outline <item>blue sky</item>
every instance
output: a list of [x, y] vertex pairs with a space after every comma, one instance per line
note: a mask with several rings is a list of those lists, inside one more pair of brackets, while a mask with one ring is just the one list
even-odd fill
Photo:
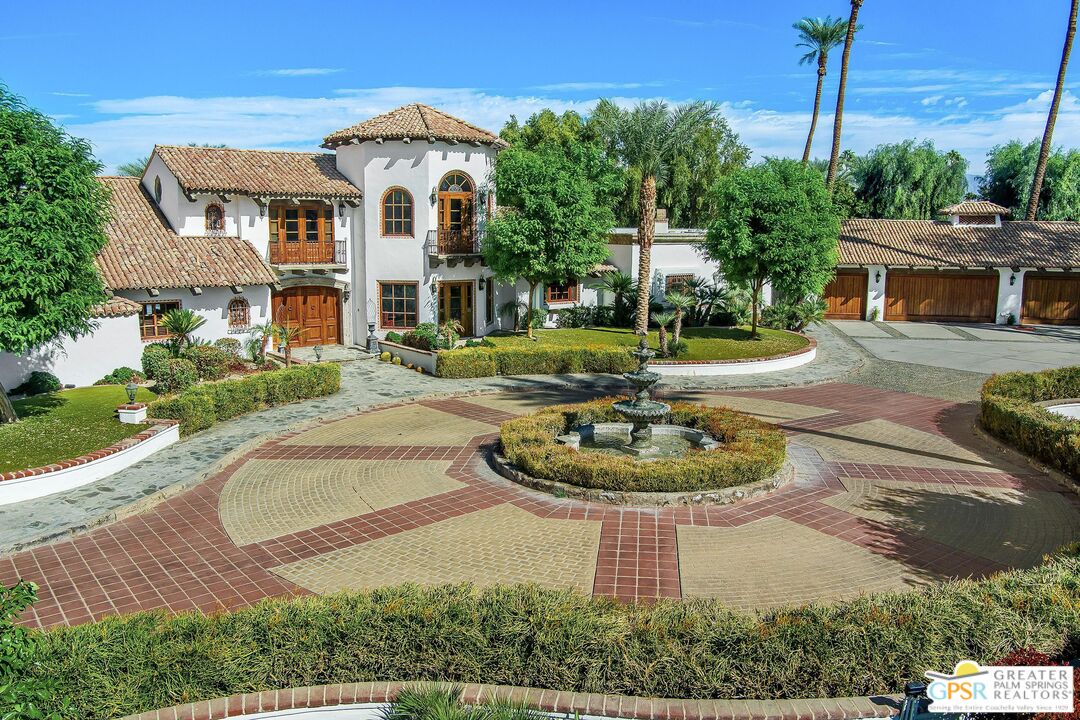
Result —
[[[312, 149], [331, 131], [408, 102], [424, 101], [496, 132], [512, 112], [523, 118], [542, 107], [588, 111], [599, 96], [629, 104], [643, 98], [715, 100], [756, 156], [801, 154], [813, 98], [814, 68], [799, 65], [792, 22], [805, 15], [847, 15], [846, 0], [669, 2], [496, 2], [457, 4], [426, 2], [274, 2], [94, 3], [41, 1], [8, 3], [0, 33], [0, 81], [92, 144], [106, 168], [150, 151], [154, 143], [212, 142], [238, 147]], [[862, 152], [878, 144], [916, 136], [962, 152], [979, 174], [987, 148], [1015, 137], [1030, 139], [1041, 134], [1063, 42], [1068, 0], [866, 0], [859, 19], [864, 27], [854, 47], [845, 118], [844, 146]], [[1080, 57], [1074, 63], [1055, 137], [1056, 144], [1080, 145]], [[840, 50], [832, 58], [814, 154], [828, 154]]]

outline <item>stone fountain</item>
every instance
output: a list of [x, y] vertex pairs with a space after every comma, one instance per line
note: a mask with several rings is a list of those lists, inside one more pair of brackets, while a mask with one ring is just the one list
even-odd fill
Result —
[[660, 375], [647, 369], [649, 361], [655, 356], [655, 352], [648, 348], [646, 335], [642, 334], [637, 348], [632, 354], [638, 359], [639, 365], [638, 369], [632, 372], [624, 373], [623, 377], [636, 389], [632, 398], [613, 403], [613, 408], [631, 423], [630, 442], [624, 448], [628, 453], [636, 455], [648, 455], [656, 453], [658, 449], [652, 442], [652, 425], [670, 412], [670, 405], [650, 399], [650, 390], [660, 379]]

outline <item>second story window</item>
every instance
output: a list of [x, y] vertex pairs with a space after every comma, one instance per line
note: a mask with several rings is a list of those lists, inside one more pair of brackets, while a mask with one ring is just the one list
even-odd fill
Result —
[[269, 210], [270, 261], [276, 264], [314, 264], [329, 263], [335, 261], [334, 222], [333, 208], [325, 204], [304, 204], [272, 203]]
[[413, 202], [411, 194], [405, 189], [398, 187], [387, 190], [383, 197], [382, 210], [382, 235], [387, 236], [413, 236]]
[[210, 203], [205, 210], [205, 230], [207, 235], [214, 236], [224, 235], [225, 229], [224, 209], [222, 205], [215, 203]]

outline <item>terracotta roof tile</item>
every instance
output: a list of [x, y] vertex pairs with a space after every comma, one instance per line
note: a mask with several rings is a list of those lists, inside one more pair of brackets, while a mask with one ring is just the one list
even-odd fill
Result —
[[219, 193], [237, 193], [251, 195], [315, 197], [320, 198], [360, 198], [362, 193], [336, 168], [336, 155], [329, 153], [314, 153], [155, 145], [154, 153], [160, 157], [185, 190], [192, 192]]
[[250, 243], [237, 237], [197, 237], [177, 235], [170, 227], [143, 187], [138, 177], [102, 177], [100, 181], [110, 188], [112, 218], [106, 229], [108, 242], [98, 255], [96, 262], [104, 282], [110, 290], [179, 287], [222, 287], [236, 285], [260, 285], [277, 283], [277, 277]]
[[941, 213], [947, 215], [991, 215], [995, 214], [1006, 216], [1009, 214], [1009, 209], [992, 202], [981, 200], [968, 200], [941, 209]]
[[142, 306], [138, 303], [129, 299], [119, 296], [113, 296], [104, 302], [90, 308], [90, 315], [97, 318], [110, 317], [124, 317], [139, 314]]
[[1007, 266], [1073, 268], [1080, 267], [1080, 222], [1024, 221], [1003, 222], [1001, 227], [954, 225], [950, 223], [920, 220], [851, 219], [842, 224], [839, 246], [841, 265], [868, 265], [940, 267], [982, 267]]
[[501, 138], [490, 132], [426, 105], [415, 103], [400, 107], [329, 135], [325, 139], [324, 146], [329, 147], [354, 140], [374, 140], [380, 138], [391, 140], [407, 138], [425, 142], [429, 139], [463, 142], [476, 142], [501, 148], [507, 145]]

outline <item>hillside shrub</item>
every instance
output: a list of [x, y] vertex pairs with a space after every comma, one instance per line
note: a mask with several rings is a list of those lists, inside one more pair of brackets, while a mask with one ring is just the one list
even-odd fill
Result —
[[45, 706], [52, 705], [55, 712], [67, 715], [65, 703], [57, 701], [55, 690], [57, 681], [44, 672], [40, 672], [39, 661], [43, 637], [15, 624], [20, 614], [37, 600], [37, 587], [30, 582], [20, 582], [11, 587], [0, 584], [0, 718], [7, 720], [43, 720], [48, 716], [42, 711]]
[[143, 373], [149, 379], [156, 380], [158, 375], [164, 371], [166, 362], [172, 358], [172, 354], [166, 345], [159, 343], [153, 343], [145, 346], [142, 353], [141, 362]]
[[535, 477], [588, 488], [633, 492], [677, 492], [718, 489], [765, 480], [780, 470], [786, 458], [786, 440], [782, 430], [747, 415], [725, 408], [713, 408], [687, 403], [672, 403], [670, 414], [660, 421], [701, 430], [722, 443], [719, 449], [706, 452], [691, 452], [682, 457], [662, 458], [643, 463], [630, 457], [577, 451], [557, 442], [555, 438], [585, 424], [624, 421], [610, 405], [616, 398], [607, 398], [584, 403], [555, 406], [503, 423], [500, 432], [502, 452], [517, 467]]
[[207, 428], [218, 422], [258, 410], [311, 398], [335, 394], [340, 388], [340, 366], [335, 363], [319, 363], [260, 373], [238, 379], [200, 384], [185, 391], [176, 396], [155, 401], [148, 406], [149, 417], [179, 420], [181, 434], [186, 436]]
[[980, 424], [990, 433], [1020, 450], [1080, 480], [1080, 421], [1068, 419], [1036, 403], [1057, 399], [1080, 398], [1080, 365], [1030, 373], [1012, 372], [992, 376], [981, 388]]
[[140, 372], [130, 367], [123, 366], [115, 369], [105, 376], [94, 383], [94, 385], [105, 385], [118, 384], [125, 385], [129, 382], [141, 383], [146, 380], [145, 376]]
[[385, 340], [389, 342], [392, 342], [400, 344], [402, 343], [402, 335], [394, 331], [390, 331], [386, 333]]
[[455, 378], [485, 377], [497, 374], [504, 375], [521, 375], [575, 373], [602, 373], [617, 374], [631, 371], [637, 367], [637, 362], [630, 353], [631, 348], [597, 345], [593, 346], [480, 347], [440, 352], [437, 357], [437, 374], [442, 377]]
[[412, 330], [408, 331], [401, 335], [400, 343], [407, 346], [422, 350], [430, 351], [438, 349], [444, 345], [445, 341], [439, 336], [437, 327], [432, 323], [420, 323]]
[[195, 365], [199, 379], [206, 380], [217, 380], [225, 377], [228, 373], [230, 365], [236, 358], [223, 349], [210, 345], [197, 345], [184, 349], [182, 357], [191, 361]]
[[169, 358], [157, 372], [155, 380], [155, 390], [160, 394], [180, 392], [194, 385], [199, 379], [198, 372], [195, 365], [192, 361], [182, 358]]
[[32, 371], [28, 377], [27, 380], [12, 390], [10, 394], [35, 395], [59, 391], [63, 387], [57, 376], [47, 371]]
[[234, 358], [240, 358], [242, 354], [242, 344], [238, 339], [231, 337], [218, 338], [213, 342], [213, 346], [227, 353]]
[[930, 668], [950, 670], [961, 658], [987, 663], [1027, 646], [1058, 657], [1080, 637], [1080, 562], [1074, 548], [1034, 568], [1000, 573], [985, 579], [956, 581], [905, 592], [877, 593], [835, 603], [780, 608], [757, 615], [733, 611], [716, 600], [626, 602], [530, 586], [394, 586], [363, 592], [262, 601], [250, 608], [217, 614], [144, 612], [43, 633], [37, 677], [54, 678], [80, 720], [97, 720], [240, 693], [345, 682], [426, 680], [495, 683], [571, 691], [682, 698], [744, 698], [777, 699], [895, 694]]

